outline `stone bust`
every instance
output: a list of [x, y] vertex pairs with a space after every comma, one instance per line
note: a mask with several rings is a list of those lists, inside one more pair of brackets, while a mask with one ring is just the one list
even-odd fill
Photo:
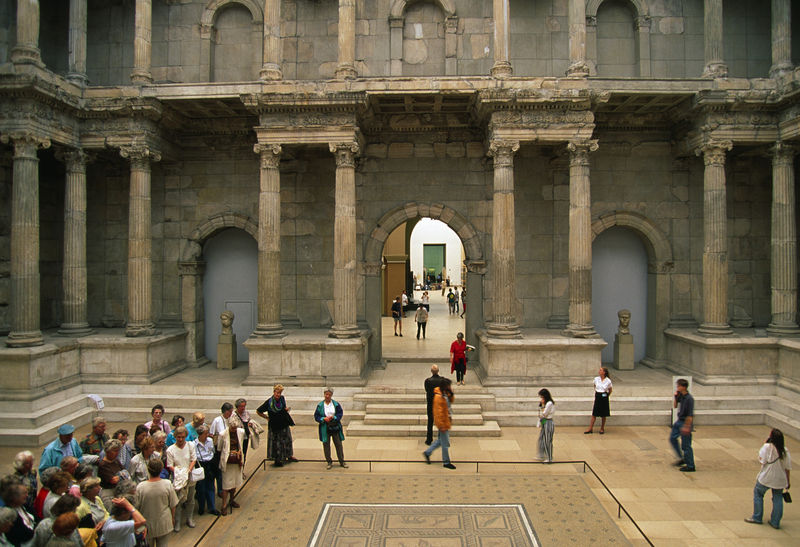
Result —
[[226, 310], [221, 313], [220, 317], [222, 325], [222, 334], [232, 334], [232, 326], [234, 319], [234, 312]]
[[630, 334], [630, 330], [629, 326], [631, 317], [631, 313], [628, 309], [623, 309], [618, 311], [619, 324], [618, 329], [618, 334]]

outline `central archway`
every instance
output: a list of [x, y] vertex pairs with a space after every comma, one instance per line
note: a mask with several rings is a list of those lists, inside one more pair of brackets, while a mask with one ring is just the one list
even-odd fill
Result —
[[467, 267], [467, 286], [469, 290], [469, 304], [465, 318], [465, 334], [472, 343], [477, 341], [474, 335], [475, 331], [483, 326], [483, 277], [485, 273], [485, 262], [483, 249], [479, 233], [466, 217], [454, 209], [440, 203], [431, 203], [409, 202], [387, 211], [376, 223], [364, 242], [366, 320], [374, 336], [369, 345], [369, 361], [372, 366], [380, 366], [382, 362], [381, 305], [381, 261], [385, 242], [391, 233], [403, 223], [421, 218], [429, 218], [443, 222], [457, 234], [464, 248], [465, 263]]

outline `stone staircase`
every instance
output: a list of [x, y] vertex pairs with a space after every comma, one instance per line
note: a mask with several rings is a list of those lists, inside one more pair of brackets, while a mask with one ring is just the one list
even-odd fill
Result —
[[[417, 437], [426, 435], [427, 419], [425, 390], [411, 391], [400, 393], [360, 393], [353, 396], [353, 408], [364, 407], [364, 416], [362, 420], [352, 419], [347, 426], [348, 435], [356, 437], [362, 436]], [[484, 390], [469, 390], [461, 389], [456, 394], [456, 398], [451, 408], [453, 419], [452, 436], [493, 437], [501, 436], [501, 430], [497, 420], [486, 420], [483, 414], [495, 406], [494, 396]]]

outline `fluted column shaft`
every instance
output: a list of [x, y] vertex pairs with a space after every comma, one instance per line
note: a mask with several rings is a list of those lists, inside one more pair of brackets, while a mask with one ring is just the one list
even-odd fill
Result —
[[39, 261], [40, 255], [39, 186], [38, 161], [37, 148], [47, 148], [50, 144], [49, 140], [26, 135], [3, 136], [3, 142], [12, 142], [14, 147], [11, 216], [11, 269], [10, 273], [11, 297], [11, 329], [6, 342], [9, 347], [23, 347], [41, 345], [43, 341], [40, 325], [40, 282]]
[[569, 243], [568, 257], [569, 267], [569, 320], [565, 333], [574, 337], [586, 337], [595, 336], [596, 332], [592, 324], [592, 242], [591, 219], [590, 163], [589, 154], [597, 150], [598, 146], [596, 139], [568, 143], [567, 147], [570, 155], [570, 166]]
[[589, 70], [586, 60], [586, 21], [585, 0], [569, 0], [568, 12], [569, 36], [569, 56], [570, 64], [567, 70], [567, 75], [572, 76], [588, 76]]
[[492, 262], [494, 305], [494, 320], [488, 326], [487, 332], [492, 336], [505, 337], [518, 337], [520, 332], [516, 317], [515, 258], [515, 218], [514, 195], [514, 174], [513, 155], [519, 148], [519, 142], [494, 140], [490, 145], [489, 153], [494, 159], [493, 208], [492, 233]]
[[330, 336], [338, 338], [354, 337], [358, 335], [356, 309], [357, 272], [356, 267], [356, 200], [355, 177], [355, 157], [360, 148], [355, 141], [345, 143], [330, 143], [330, 150], [335, 156], [336, 165], [334, 239], [334, 316]]
[[494, 36], [494, 63], [491, 69], [491, 75], [495, 77], [501, 77], [512, 76], [513, 70], [510, 61], [510, 50], [509, 29], [510, 23], [509, 0], [493, 0]]
[[152, 0], [136, 0], [135, 9], [134, 52], [134, 66], [131, 76], [131, 82], [138, 84], [143, 84], [152, 83], [151, 64], [151, 50], [152, 44], [151, 40], [152, 28]]
[[774, 334], [800, 334], [797, 322], [797, 240], [796, 230], [794, 157], [797, 149], [779, 141], [773, 148], [773, 182], [771, 226], [771, 321], [767, 330]]
[[726, 77], [728, 73], [728, 68], [723, 59], [723, 0], [704, 0], [704, 49], [705, 65], [703, 73], [703, 77], [716, 77], [714, 78]]
[[87, 0], [70, 0], [69, 23], [69, 46], [68, 71], [67, 78], [71, 81], [80, 85], [84, 85], [89, 82], [86, 74], [87, 36]]
[[126, 331], [126, 337], [147, 336], [155, 334], [155, 326], [152, 314], [152, 248], [151, 225], [151, 161], [160, 161], [160, 155], [146, 147], [140, 146], [131, 146], [121, 148], [121, 155], [130, 160], [131, 168], [129, 198], [128, 265], [128, 317]]
[[355, 68], [355, 7], [356, 0], [339, 0], [338, 43], [338, 64], [335, 75], [337, 79], [352, 79], [357, 77], [357, 72]]
[[60, 155], [66, 164], [66, 177], [64, 205], [64, 251], [62, 281], [63, 287], [63, 318], [59, 333], [76, 336], [89, 334], [91, 330], [88, 325], [87, 304], [87, 274], [86, 253], [87, 207], [86, 172], [87, 154], [82, 150], [73, 150]]
[[712, 335], [724, 335], [732, 333], [728, 320], [727, 298], [728, 294], [727, 229], [725, 160], [726, 151], [732, 148], [732, 142], [709, 142], [697, 152], [703, 154], [704, 164], [704, 210], [703, 295], [703, 320], [697, 332]]
[[39, 47], [40, 13], [39, 0], [17, 0], [16, 37], [16, 44], [11, 51], [10, 58], [13, 63], [20, 63], [24, 64], [28, 63], [43, 66], [41, 59], [41, 53]]
[[259, 224], [258, 231], [258, 320], [253, 336], [281, 336], [286, 335], [280, 319], [281, 306], [280, 281], [280, 230], [281, 212], [280, 189], [280, 158], [282, 149], [280, 145], [257, 144], [254, 148], [255, 152], [260, 154]]
[[772, 65], [770, 69], [770, 77], [775, 77], [785, 72], [789, 71], [793, 69], [791, 50], [791, 0], [772, 0], [771, 7], [771, 31], [772, 53]]
[[281, 20], [281, 0], [265, 0], [264, 12], [263, 64], [260, 73], [260, 80], [279, 80], [283, 78], [281, 66], [281, 56], [282, 52], [281, 45], [280, 18]]

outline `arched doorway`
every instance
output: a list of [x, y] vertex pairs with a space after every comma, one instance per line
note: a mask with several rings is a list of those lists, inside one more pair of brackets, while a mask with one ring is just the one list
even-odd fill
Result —
[[630, 328], [634, 341], [634, 362], [639, 362], [646, 355], [647, 289], [647, 253], [640, 239], [632, 230], [621, 227], [613, 227], [598, 235], [592, 245], [592, 319], [597, 331], [609, 344], [602, 350], [602, 363], [613, 363], [614, 349], [613, 343], [618, 324], [617, 312], [621, 309], [629, 309], [632, 317]]
[[[479, 234], [469, 221], [460, 213], [442, 204], [436, 203], [421, 203], [411, 202], [396, 207], [386, 212], [378, 221], [365, 241], [365, 313], [367, 322], [373, 334], [373, 338], [370, 342], [368, 361], [373, 366], [380, 366], [383, 361], [382, 348], [382, 302], [383, 296], [382, 273], [385, 268], [383, 260], [384, 247], [391, 233], [398, 227], [408, 222], [413, 223], [422, 218], [440, 220], [456, 233], [463, 247], [463, 262], [466, 272], [465, 284], [468, 288], [468, 307], [464, 319], [464, 332], [468, 342], [478, 344], [474, 331], [484, 326], [483, 309], [483, 277], [485, 273], [485, 262]], [[407, 317], [406, 321], [413, 323], [413, 317]]]
[[235, 317], [233, 328], [237, 342], [237, 361], [248, 361], [248, 351], [242, 343], [248, 339], [255, 327], [257, 318], [257, 284], [258, 272], [257, 255], [258, 251], [256, 241], [246, 231], [236, 228], [228, 228], [207, 239], [203, 247], [203, 255], [206, 265], [203, 283], [203, 289], [205, 329], [205, 355], [212, 360], [217, 359], [217, 342], [221, 329], [220, 314], [225, 310], [233, 311]]

